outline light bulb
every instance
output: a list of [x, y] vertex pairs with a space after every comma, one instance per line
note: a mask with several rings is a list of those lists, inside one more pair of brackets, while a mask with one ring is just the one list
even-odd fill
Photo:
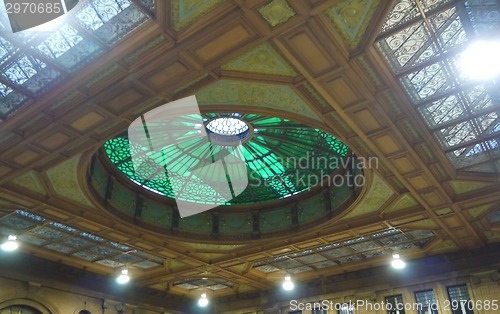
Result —
[[1, 249], [4, 251], [13, 251], [17, 249], [18, 248], [18, 244], [16, 240], [18, 238], [14, 235], [9, 235], [8, 238], [8, 240], [1, 245]]
[[287, 275], [284, 279], [283, 286], [282, 284], [283, 289], [289, 291], [294, 289], [294, 284], [291, 280], [291, 277]]
[[208, 305], [209, 301], [207, 297], [206, 293], [202, 293], [200, 299], [198, 301], [198, 305], [201, 307], [206, 307]]
[[393, 253], [393, 259], [391, 263], [391, 266], [396, 269], [402, 269], [406, 267], [406, 263], [402, 260], [401, 259], [399, 254], [395, 253], [394, 255]]
[[127, 269], [123, 269], [121, 272], [121, 273], [116, 279], [117, 283], [121, 284], [125, 284], [129, 282], [130, 278], [128, 274], [128, 270]]

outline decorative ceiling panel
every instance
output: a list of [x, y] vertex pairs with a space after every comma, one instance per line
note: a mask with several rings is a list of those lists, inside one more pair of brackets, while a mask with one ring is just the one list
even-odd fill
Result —
[[52, 186], [56, 193], [84, 205], [89, 206], [93, 206], [91, 201], [85, 196], [79, 185], [78, 180], [78, 173], [77, 175], [78, 166], [81, 156], [75, 156], [70, 159], [47, 171], [47, 175]]
[[274, 84], [257, 83], [249, 81], [221, 80], [196, 93], [196, 97], [200, 106], [209, 105], [230, 105], [253, 106], [261, 108], [270, 108], [301, 115], [308, 118], [320, 121], [321, 119], [301, 97], [290, 86]]
[[380, 210], [385, 203], [394, 195], [394, 192], [388, 184], [384, 182], [382, 178], [376, 174], [373, 175], [373, 181], [369, 187], [369, 189], [366, 193], [366, 195], [360, 203], [355, 207], [346, 215], [341, 219], [347, 219], [356, 217], [371, 213]]
[[193, 23], [198, 19], [212, 10], [216, 7], [224, 2], [226, 0], [171, 0], [172, 20], [172, 24], [174, 29], [178, 31], [189, 25]]
[[326, 10], [325, 13], [331, 22], [342, 37], [350, 49], [357, 47], [366, 31], [381, 0], [354, 0], [352, 1], [341, 1], [332, 7]]
[[291, 77], [295, 77], [299, 74], [294, 69], [279, 53], [270, 43], [265, 43], [256, 47], [244, 54], [228, 62], [221, 67], [224, 70], [244, 72], [253, 73], [268, 74]]
[[34, 192], [45, 195], [46, 193], [45, 189], [39, 178], [38, 174], [34, 171], [30, 171], [25, 174], [13, 180], [14, 183]]
[[286, 0], [272, 0], [267, 4], [259, 8], [258, 10], [262, 17], [273, 27], [278, 26], [286, 22], [294, 16], [296, 15], [296, 13]]

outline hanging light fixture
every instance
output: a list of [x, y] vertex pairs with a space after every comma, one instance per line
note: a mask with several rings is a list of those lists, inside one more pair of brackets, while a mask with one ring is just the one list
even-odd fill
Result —
[[290, 291], [294, 289], [294, 284], [291, 279], [291, 277], [290, 275], [286, 275], [284, 279], [284, 281], [282, 285], [283, 289], [287, 291]]
[[396, 269], [402, 269], [406, 267], [406, 263], [401, 259], [399, 254], [398, 253], [394, 253], [393, 255], [393, 259], [391, 263], [391, 266]]
[[1, 249], [4, 251], [13, 251], [17, 249], [18, 248], [17, 237], [14, 235], [9, 235], [7, 241], [6, 241], [1, 245]]
[[199, 300], [198, 301], [198, 305], [201, 307], [206, 307], [209, 303], [209, 301], [205, 292], [204, 291], [201, 295]]
[[122, 273], [116, 278], [117, 283], [122, 285], [128, 283], [130, 280], [130, 278], [128, 274], [128, 269], [124, 269], [120, 272]]

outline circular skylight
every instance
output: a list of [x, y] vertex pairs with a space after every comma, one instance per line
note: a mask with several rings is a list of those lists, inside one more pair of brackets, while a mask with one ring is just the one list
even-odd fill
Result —
[[236, 118], [230, 117], [223, 117], [217, 118], [209, 121], [206, 127], [211, 132], [221, 135], [239, 135], [249, 130], [248, 124], [244, 121]]
[[234, 116], [227, 116], [217, 117], [209, 121], [206, 125], [206, 129], [209, 140], [215, 145], [226, 146], [236, 146], [248, 140], [252, 135], [251, 129], [247, 123], [243, 120], [239, 118], [239, 113]]

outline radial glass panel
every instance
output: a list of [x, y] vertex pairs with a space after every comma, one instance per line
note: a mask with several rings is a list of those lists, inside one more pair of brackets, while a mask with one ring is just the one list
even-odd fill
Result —
[[[193, 131], [182, 135], [175, 145], [167, 144], [158, 152], [146, 152], [148, 148], [130, 144], [126, 135], [112, 139], [105, 143], [104, 148], [112, 164], [131, 180], [142, 187], [158, 194], [191, 202], [207, 204], [213, 201], [215, 191], [190, 170], [201, 163], [226, 152], [241, 157], [246, 167], [249, 184], [243, 192], [225, 204], [247, 204], [285, 198], [307, 190], [316, 185], [317, 181], [307, 179], [313, 177], [322, 179], [333, 172], [348, 153], [348, 147], [333, 136], [322, 131], [285, 119], [254, 114], [224, 113], [208, 113], [198, 117], [186, 117], [185, 123], [192, 126]], [[213, 133], [224, 136], [239, 136], [246, 134], [239, 146], [226, 146], [217, 142], [208, 141], [199, 135], [205, 127], [208, 135]], [[173, 172], [190, 178], [188, 184], [168, 174]], [[139, 168], [134, 168], [132, 157], [145, 161]], [[231, 171], [242, 171], [238, 167]], [[204, 121], [203, 125], [198, 121]]]

